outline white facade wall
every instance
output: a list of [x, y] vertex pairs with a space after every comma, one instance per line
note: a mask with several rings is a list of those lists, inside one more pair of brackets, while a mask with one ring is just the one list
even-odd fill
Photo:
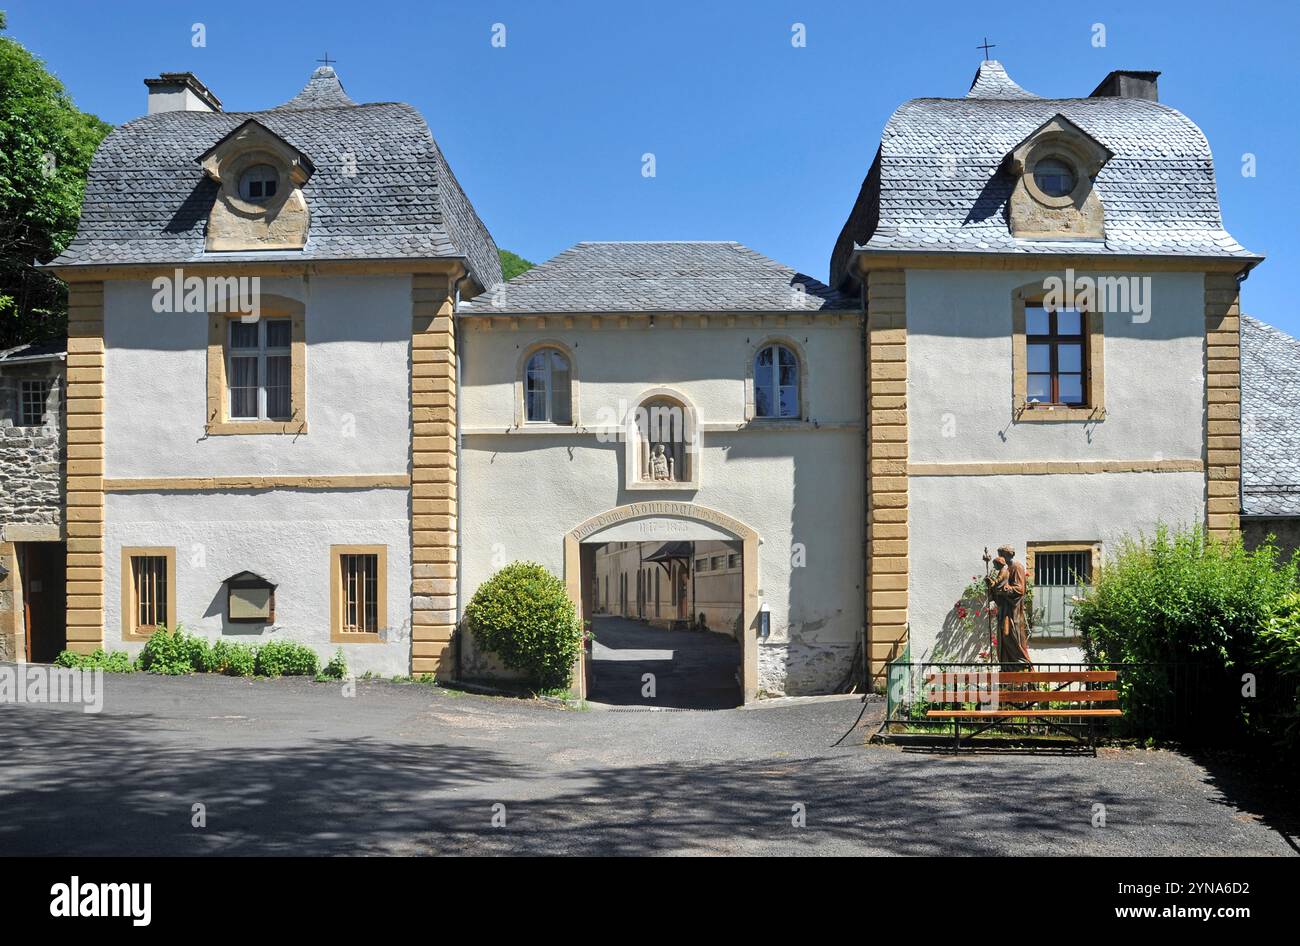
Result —
[[[655, 500], [688, 501], [730, 515], [759, 533], [759, 596], [771, 609], [772, 636], [759, 646], [759, 688], [769, 692], [826, 692], [844, 677], [862, 628], [862, 504], [863, 500], [861, 335], [857, 321], [788, 325], [779, 328], [674, 326], [662, 317], [652, 330], [642, 318], [620, 329], [607, 322], [596, 331], [582, 318], [570, 329], [463, 329], [460, 346], [462, 451], [460, 468], [462, 605], [494, 570], [513, 560], [534, 560], [563, 576], [563, 535], [590, 517], [627, 504]], [[620, 403], [633, 407], [647, 389], [671, 387], [694, 406], [703, 429], [699, 490], [637, 490], [624, 487], [624, 443], [600, 441], [595, 432], [509, 432], [515, 415], [515, 383], [522, 353], [542, 338], [560, 340], [574, 353], [578, 381], [577, 424], [590, 427], [615, 415]], [[822, 426], [744, 424], [745, 378], [755, 345], [772, 336], [788, 338], [803, 350], [808, 411]], [[796, 543], [803, 545], [802, 567], [791, 566]]]
[[[106, 479], [170, 477], [404, 475], [410, 471], [410, 373], [411, 293], [409, 276], [263, 278], [260, 291], [301, 300], [306, 306], [306, 435], [205, 436], [208, 327], [203, 314], [153, 312], [153, 287], [146, 281], [107, 281], [104, 300]], [[337, 646], [329, 643], [329, 548], [331, 544], [387, 545], [388, 642], [345, 647], [351, 668], [394, 674], [410, 672], [410, 498], [408, 489], [369, 489], [110, 493], [106, 498], [105, 643], [111, 649], [138, 651], [140, 645], [122, 643], [120, 557], [122, 546], [174, 546], [177, 551], [177, 618], [190, 631], [251, 641], [283, 637], [308, 643], [326, 659]], [[225, 578], [246, 569], [278, 584], [275, 626], [225, 623]]]
[[[911, 464], [1035, 461], [1204, 460], [1204, 276], [1198, 273], [1150, 274], [1151, 318], [1145, 323], [1120, 314], [1105, 316], [1104, 367], [1105, 418], [1100, 422], [1012, 422], [1012, 292], [1045, 274], [1031, 272], [908, 270], [907, 275], [908, 379], [910, 460]], [[1123, 534], [1150, 533], [1161, 521], [1177, 527], [1205, 522], [1204, 474], [1155, 472], [977, 476], [913, 476], [910, 482], [910, 640], [913, 660], [932, 654], [955, 655], [969, 650], [950, 630], [953, 605], [972, 576], [983, 573], [982, 551], [1010, 541], [1023, 562], [1027, 542], [1102, 542], [1103, 558]], [[1033, 657], [1046, 661], [1078, 659], [1080, 652], [1074, 645], [1033, 645]]]

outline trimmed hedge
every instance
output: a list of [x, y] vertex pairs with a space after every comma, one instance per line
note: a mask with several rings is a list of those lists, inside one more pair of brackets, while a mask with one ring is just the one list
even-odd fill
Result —
[[538, 563], [514, 562], [497, 572], [477, 589], [465, 611], [465, 619], [477, 645], [482, 649], [497, 654], [508, 668], [522, 672], [533, 687], [539, 691], [556, 690], [569, 686], [572, 669], [581, 649], [582, 631], [573, 602], [569, 599], [564, 583]]

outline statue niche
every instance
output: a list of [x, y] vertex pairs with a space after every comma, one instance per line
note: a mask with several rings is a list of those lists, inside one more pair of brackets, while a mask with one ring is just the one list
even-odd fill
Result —
[[644, 482], [659, 484], [690, 481], [688, 444], [690, 434], [686, 413], [682, 405], [667, 399], [655, 399], [644, 404], [638, 409], [637, 426], [640, 443], [640, 479]]

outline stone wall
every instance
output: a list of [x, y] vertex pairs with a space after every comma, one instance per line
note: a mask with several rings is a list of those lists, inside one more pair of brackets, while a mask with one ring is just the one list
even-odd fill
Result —
[[[15, 525], [59, 525], [62, 521], [65, 455], [62, 416], [62, 388], [63, 370], [60, 362], [5, 367], [0, 374], [0, 527], [6, 530]], [[46, 427], [19, 427], [20, 415], [19, 401], [22, 379], [51, 378], [53, 382], [47, 402]]]
[[1273, 518], [1267, 519], [1242, 517], [1242, 529], [1245, 543], [1248, 548], [1254, 548], [1261, 544], [1270, 535], [1275, 536], [1276, 542], [1284, 557], [1300, 550], [1300, 517], [1292, 518]]

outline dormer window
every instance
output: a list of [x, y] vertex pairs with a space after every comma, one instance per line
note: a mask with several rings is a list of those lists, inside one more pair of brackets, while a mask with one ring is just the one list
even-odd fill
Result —
[[266, 164], [258, 164], [245, 171], [241, 177], [239, 186], [241, 198], [254, 203], [262, 203], [276, 195], [279, 175], [274, 168]]
[[1075, 189], [1077, 178], [1072, 166], [1065, 161], [1055, 157], [1037, 160], [1033, 170], [1034, 179], [1038, 189], [1048, 196], [1057, 198], [1069, 196]]

